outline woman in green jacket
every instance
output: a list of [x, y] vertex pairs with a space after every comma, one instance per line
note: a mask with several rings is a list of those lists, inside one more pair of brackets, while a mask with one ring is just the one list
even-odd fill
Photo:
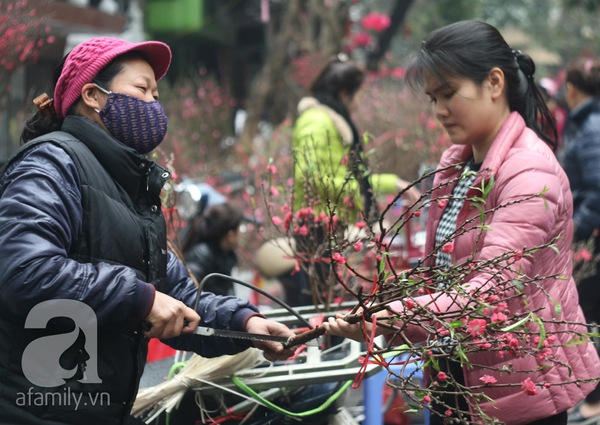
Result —
[[[405, 201], [415, 203], [420, 197], [419, 191], [394, 174], [370, 174], [363, 147], [363, 140], [350, 115], [359, 101], [360, 93], [366, 74], [344, 54], [340, 54], [322, 70], [310, 87], [311, 97], [302, 98], [298, 106], [299, 116], [294, 125], [293, 138], [294, 172], [294, 213], [306, 222], [293, 230], [296, 244], [296, 251], [306, 269], [315, 264], [325, 265], [316, 267], [319, 282], [326, 282], [329, 269], [325, 261], [315, 261], [327, 257], [329, 243], [325, 243], [326, 224], [336, 223], [336, 232], [344, 232], [348, 226], [360, 222], [375, 223], [378, 219], [376, 196], [404, 192]], [[305, 276], [296, 276], [295, 281], [305, 280]], [[297, 282], [300, 287], [306, 287], [307, 282]]]
[[[323, 212], [329, 216], [333, 213], [347, 225], [363, 219], [370, 221], [377, 218], [374, 197], [378, 194], [392, 194], [407, 189], [408, 183], [394, 174], [370, 174], [363, 149], [363, 141], [350, 115], [351, 111], [358, 105], [361, 90], [365, 77], [364, 71], [347, 59], [347, 55], [341, 54], [326, 66], [312, 84], [310, 90], [312, 96], [301, 99], [298, 106], [299, 117], [295, 123], [293, 135], [293, 148], [295, 163], [295, 196], [294, 205], [296, 209], [310, 207], [317, 213]], [[408, 202], [415, 202], [421, 196], [414, 187], [405, 192], [405, 197]]]

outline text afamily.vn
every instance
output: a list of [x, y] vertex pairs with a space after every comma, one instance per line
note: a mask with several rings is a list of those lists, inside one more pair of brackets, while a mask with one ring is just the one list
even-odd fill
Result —
[[19, 406], [55, 406], [72, 407], [74, 411], [86, 406], [110, 406], [110, 394], [105, 392], [73, 392], [70, 387], [65, 388], [61, 391], [34, 391], [34, 388], [30, 387], [27, 392], [17, 392], [16, 404]]

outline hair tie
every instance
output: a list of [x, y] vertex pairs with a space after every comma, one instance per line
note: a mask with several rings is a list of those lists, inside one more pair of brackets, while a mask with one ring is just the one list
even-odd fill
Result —
[[41, 111], [47, 113], [52, 113], [53, 111], [53, 99], [49, 97], [46, 93], [42, 93], [42, 94], [36, 97], [33, 101], [33, 102], [40, 110]]
[[517, 49], [512, 49], [511, 51], [517, 65], [518, 70], [524, 75], [526, 80], [529, 82], [533, 82], [534, 78], [532, 74], [528, 73], [525, 72], [521, 66], [518, 60], [518, 56], [522, 55], [522, 51]]

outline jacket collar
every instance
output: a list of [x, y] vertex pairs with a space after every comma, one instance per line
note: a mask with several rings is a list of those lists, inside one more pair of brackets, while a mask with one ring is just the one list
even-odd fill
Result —
[[65, 118], [61, 130], [73, 135], [84, 144], [93, 154], [103, 167], [111, 176], [133, 198], [144, 185], [146, 174], [155, 166], [154, 162], [148, 160], [131, 148], [121, 143], [112, 137], [96, 123], [85, 117], [72, 115]]
[[298, 105], [298, 113], [301, 114], [307, 110], [312, 109], [320, 110], [326, 113], [332, 121], [343, 141], [347, 145], [351, 145], [353, 141], [352, 129], [345, 119], [331, 108], [321, 103], [315, 97], [306, 97], [301, 99]]

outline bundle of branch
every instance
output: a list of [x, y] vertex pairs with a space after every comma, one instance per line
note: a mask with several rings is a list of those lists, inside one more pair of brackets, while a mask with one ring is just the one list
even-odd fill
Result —
[[168, 413], [177, 407], [188, 389], [196, 388], [209, 382], [216, 382], [233, 375], [238, 371], [254, 367], [263, 361], [262, 352], [255, 348], [251, 348], [235, 355], [228, 355], [212, 358], [205, 358], [194, 354], [181, 370], [169, 380], [152, 387], [140, 389], [132, 409], [132, 416], [139, 417], [147, 413], [149, 417], [145, 418], [147, 423], [151, 422], [164, 412]]

